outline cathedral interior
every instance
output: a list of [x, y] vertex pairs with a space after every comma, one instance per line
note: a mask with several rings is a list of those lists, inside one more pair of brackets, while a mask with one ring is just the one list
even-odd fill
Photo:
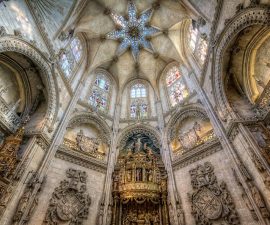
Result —
[[0, 0], [0, 225], [270, 225], [270, 0]]

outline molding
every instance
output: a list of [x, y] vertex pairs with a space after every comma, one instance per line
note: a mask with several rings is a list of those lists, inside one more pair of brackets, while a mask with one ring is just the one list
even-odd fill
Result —
[[168, 139], [171, 140], [174, 138], [175, 134], [175, 129], [177, 126], [177, 124], [181, 123], [183, 120], [189, 117], [196, 117], [200, 118], [204, 120], [208, 120], [208, 116], [204, 109], [199, 105], [191, 104], [193, 105], [191, 105], [184, 107], [178, 111], [175, 112], [172, 116], [167, 124], [166, 129], [168, 135]]
[[48, 127], [52, 126], [57, 115], [56, 111], [58, 102], [57, 97], [56, 88], [56, 84], [53, 76], [53, 72], [48, 61], [38, 49], [31, 44], [21, 38], [10, 35], [0, 37], [0, 53], [8, 51], [19, 53], [25, 56], [30, 58], [41, 70], [40, 74], [43, 81], [47, 89], [49, 95], [47, 96], [48, 100], [48, 105], [46, 114], [45, 119], [45, 123]]
[[134, 124], [136, 125], [131, 125], [126, 128], [122, 131], [118, 137], [117, 144], [117, 148], [121, 148], [120, 149], [124, 148], [125, 145], [127, 140], [131, 135], [139, 133], [143, 133], [150, 137], [155, 145], [159, 148], [161, 149], [161, 136], [157, 129], [151, 126], [143, 124]]
[[97, 115], [92, 114], [94, 113], [84, 112], [86, 113], [80, 113], [76, 115], [71, 118], [67, 127], [67, 129], [69, 128], [73, 128], [79, 125], [84, 124], [90, 124], [94, 125], [99, 132], [100, 137], [103, 142], [108, 144], [109, 145], [111, 141], [111, 129], [107, 123], [101, 118]]
[[195, 148], [187, 152], [177, 159], [173, 161], [172, 162], [172, 166], [174, 171], [178, 170], [187, 166], [191, 164], [215, 153], [222, 150], [222, 148], [218, 139], [213, 139], [212, 141], [206, 142], [206, 143]]
[[225, 114], [229, 114], [228, 109], [231, 108], [226, 97], [223, 78], [224, 76], [222, 67], [223, 63], [223, 56], [231, 41], [238, 35], [240, 31], [250, 26], [255, 25], [266, 25], [270, 24], [269, 13], [268, 7], [260, 6], [253, 8], [249, 7], [245, 9], [242, 9], [239, 13], [229, 20], [227, 20], [227, 24], [222, 33], [213, 41], [213, 46], [216, 46], [214, 50], [214, 61], [213, 67], [214, 71], [211, 77], [213, 89], [213, 94], [216, 102], [219, 108]]
[[58, 158], [71, 163], [76, 164], [83, 167], [94, 170], [98, 172], [106, 174], [107, 169], [107, 165], [105, 163], [101, 162], [98, 161], [92, 158], [85, 155], [85, 154], [73, 151], [67, 150], [65, 148], [61, 147], [56, 151], [55, 158]]
[[103, 163], [85, 155], [85, 154], [74, 151], [71, 151], [66, 149], [61, 146], [57, 151], [55, 155], [55, 158], [58, 158], [71, 163], [76, 164], [83, 167], [87, 168], [106, 174], [107, 168], [107, 164]]

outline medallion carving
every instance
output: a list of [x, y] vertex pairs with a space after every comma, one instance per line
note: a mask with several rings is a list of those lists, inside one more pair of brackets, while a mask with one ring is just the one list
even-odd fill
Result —
[[225, 221], [231, 225], [236, 225], [240, 224], [239, 218], [237, 213], [232, 199], [230, 194], [227, 189], [225, 182], [218, 183], [215, 175], [213, 166], [208, 162], [203, 165], [199, 165], [194, 169], [190, 170], [191, 179], [191, 183], [194, 191], [189, 197], [192, 205], [192, 212], [198, 225], [211, 225], [213, 221]]
[[86, 172], [78, 170], [73, 169], [69, 169], [67, 172], [67, 177], [70, 180], [65, 180], [61, 181], [60, 186], [56, 188], [52, 195], [46, 215], [44, 222], [44, 224], [54, 225], [55, 224], [59, 224], [60, 222], [64, 222], [71, 225], [78, 225], [82, 224], [84, 220], [88, 218], [88, 213], [89, 207], [91, 203], [91, 199], [89, 195], [86, 191], [86, 179], [87, 177]]

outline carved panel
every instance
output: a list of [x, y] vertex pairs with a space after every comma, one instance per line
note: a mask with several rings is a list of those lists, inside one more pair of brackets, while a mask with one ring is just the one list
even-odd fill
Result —
[[78, 170], [73, 169], [69, 169], [67, 172], [67, 177], [70, 179], [61, 181], [60, 186], [56, 188], [52, 195], [46, 215], [44, 222], [46, 224], [53, 225], [62, 222], [66, 224], [74, 225], [78, 225], [82, 224], [84, 220], [88, 218], [88, 212], [91, 201], [90, 195], [86, 193], [86, 176], [87, 178], [86, 172]]
[[218, 184], [217, 179], [214, 173], [214, 169], [210, 162], [207, 162], [203, 165], [199, 165], [195, 168], [189, 171], [191, 176], [191, 182], [194, 192], [189, 196], [192, 206], [192, 212], [198, 225], [211, 225], [213, 221], [225, 221], [231, 225], [236, 225], [240, 224], [239, 218], [237, 213], [231, 196], [226, 186], [225, 181]]

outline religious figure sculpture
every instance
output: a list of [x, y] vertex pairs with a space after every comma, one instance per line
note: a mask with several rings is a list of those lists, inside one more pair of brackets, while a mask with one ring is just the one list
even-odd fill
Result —
[[[117, 168], [114, 172], [113, 179], [113, 212], [116, 212], [111, 223], [112, 224], [135, 225], [160, 225], [160, 221], [164, 221], [164, 224], [169, 224], [167, 201], [167, 175], [164, 167], [160, 167], [161, 160], [159, 156], [153, 153], [153, 149], [144, 142], [142, 142], [142, 136], [139, 136], [135, 141], [133, 138], [134, 149], [133, 153], [130, 149], [126, 153], [120, 154]], [[122, 176], [126, 179], [117, 179]], [[120, 211], [121, 213], [121, 222], [120, 219]], [[162, 213], [159, 213], [160, 208]]]
[[13, 134], [6, 138], [6, 139], [0, 150], [0, 174], [2, 177], [9, 178], [12, 176], [19, 161], [18, 152], [23, 139], [24, 131], [25, 130], [23, 126], [18, 129], [18, 131], [14, 134]]

